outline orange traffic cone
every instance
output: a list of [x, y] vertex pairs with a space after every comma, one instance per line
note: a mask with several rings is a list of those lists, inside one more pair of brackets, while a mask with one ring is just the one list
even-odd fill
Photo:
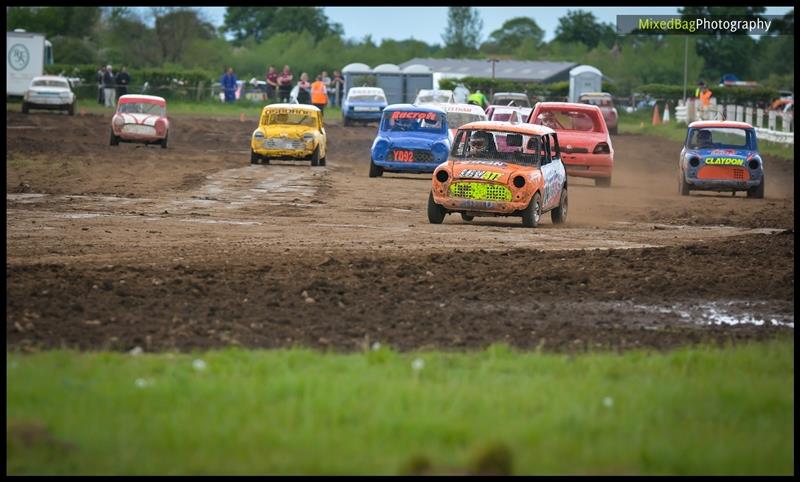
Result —
[[654, 106], [654, 110], [652, 120], [652, 125], [659, 125], [662, 123], [660, 115], [659, 114], [658, 106], [657, 102]]

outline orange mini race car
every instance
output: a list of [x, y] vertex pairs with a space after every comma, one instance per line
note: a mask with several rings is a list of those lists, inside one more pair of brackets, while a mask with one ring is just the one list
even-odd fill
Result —
[[[470, 221], [476, 216], [521, 216], [525, 227], [537, 227], [543, 213], [550, 211], [554, 225], [565, 222], [567, 213], [567, 175], [561, 161], [557, 135], [552, 129], [537, 125], [490, 121], [480, 121], [463, 125], [456, 134], [449, 159], [435, 168], [428, 203], [428, 219], [432, 224], [441, 224], [447, 214], [458, 212], [464, 221]], [[498, 138], [503, 140], [504, 150], [498, 150]]]

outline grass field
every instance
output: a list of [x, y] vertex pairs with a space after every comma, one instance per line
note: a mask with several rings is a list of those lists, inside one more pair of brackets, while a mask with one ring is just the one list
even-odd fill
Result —
[[[652, 110], [645, 109], [631, 114], [624, 113], [620, 114], [619, 123], [619, 132], [623, 134], [638, 134], [655, 135], [667, 138], [678, 142], [678, 149], [676, 152], [676, 163], [680, 146], [685, 140], [688, 125], [675, 122], [674, 118], [669, 124], [652, 125]], [[794, 160], [794, 152], [792, 144], [784, 144], [766, 141], [759, 138], [758, 145], [761, 153], [770, 155], [784, 159], [790, 160]]]
[[[267, 104], [260, 104], [248, 102], [239, 102], [230, 104], [214, 101], [202, 102], [168, 101], [167, 106], [168, 116], [177, 115], [222, 116], [238, 117], [242, 114], [251, 119], [257, 119], [260, 115], [261, 109]], [[86, 101], [82, 102], [79, 100], [76, 116], [81, 112], [93, 114], [106, 114], [111, 115], [113, 109], [100, 105], [96, 102]], [[326, 119], [341, 119], [341, 108], [326, 108], [324, 112]], [[7, 101], [7, 110], [21, 111], [21, 102], [15, 101]], [[38, 110], [32, 112], [47, 112]]]
[[489, 471], [528, 474], [792, 474], [794, 469], [794, 340], [785, 340], [721, 348], [689, 348], [668, 352], [591, 353], [578, 356], [517, 352], [501, 345], [473, 353], [418, 352], [400, 354], [385, 348], [352, 354], [321, 353], [308, 350], [251, 351], [234, 349], [193, 354], [143, 354], [48, 352], [33, 354], [7, 353], [7, 474], [396, 474], [430, 465], [433, 472]]

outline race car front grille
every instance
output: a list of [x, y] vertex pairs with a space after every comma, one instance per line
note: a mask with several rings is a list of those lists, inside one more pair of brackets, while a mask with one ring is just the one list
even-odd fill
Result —
[[[431, 152], [423, 150], [396, 149], [391, 151], [389, 161], [424, 163], [434, 163], [434, 158]], [[413, 160], [408, 160], [408, 156], [403, 154], [408, 152], [412, 152]]]
[[744, 173], [742, 169], [733, 169], [734, 179], [741, 180], [745, 179], [744, 178]]
[[499, 201], [512, 201], [512, 195], [510, 189], [504, 185], [478, 182], [458, 182], [454, 183], [449, 186], [450, 195], [453, 197], [478, 200]]
[[156, 134], [155, 128], [151, 126], [136, 124], [125, 124], [122, 129], [122, 132], [126, 134], [148, 135], [152, 136]]
[[271, 138], [264, 141], [263, 146], [266, 149], [298, 150], [302, 150], [306, 148], [302, 140], [285, 139], [275, 138]]

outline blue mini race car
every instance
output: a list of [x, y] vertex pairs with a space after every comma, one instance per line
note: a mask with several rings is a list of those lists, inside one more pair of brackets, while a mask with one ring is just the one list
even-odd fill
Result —
[[444, 111], [436, 107], [405, 104], [394, 104], [387, 107], [383, 112], [378, 134], [372, 145], [369, 177], [379, 177], [385, 172], [432, 173], [438, 165], [447, 160], [450, 150], [450, 145], [447, 116]]
[[735, 195], [737, 191], [747, 191], [747, 198], [763, 198], [765, 185], [763, 164], [758, 149], [755, 129], [749, 124], [741, 122], [723, 121], [699, 121], [689, 124], [686, 139], [680, 156], [679, 167], [679, 191], [681, 195], [689, 195], [691, 190], [708, 190], [722, 192], [730, 191]]
[[372, 122], [378, 122], [381, 120], [382, 112], [388, 105], [385, 93], [382, 88], [370, 87], [354, 87], [349, 90], [347, 95], [342, 104], [343, 126], [349, 126], [357, 122], [365, 124]]

